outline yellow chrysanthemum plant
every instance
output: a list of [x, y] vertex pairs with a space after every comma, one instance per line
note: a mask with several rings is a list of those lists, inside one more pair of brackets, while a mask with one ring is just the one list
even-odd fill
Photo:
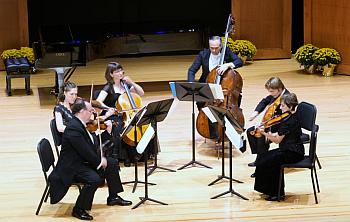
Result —
[[23, 58], [23, 57], [28, 59], [28, 61], [30, 64], [34, 64], [35, 59], [34, 56], [34, 52], [32, 48], [26, 47], [21, 47], [21, 49], [20, 50], [16, 49], [12, 49], [4, 50], [1, 54], [1, 59], [10, 59], [19, 58]]
[[304, 67], [304, 69], [310, 73], [313, 73], [316, 67], [315, 68], [315, 63], [313, 59], [313, 55], [319, 48], [311, 44], [306, 44], [297, 49], [296, 53], [295, 54], [295, 58], [300, 65]]
[[319, 68], [319, 70], [323, 71], [323, 75], [328, 76], [334, 75], [333, 74], [333, 73], [335, 66], [341, 62], [341, 57], [339, 53], [335, 49], [329, 48], [321, 48], [314, 52], [313, 56], [312, 57], [316, 65], [317, 64]]
[[[236, 54], [242, 59], [243, 63], [245, 63], [246, 59], [253, 60], [254, 55], [256, 54], [257, 50], [256, 46], [251, 42], [247, 40], [237, 40], [235, 41], [230, 38], [228, 38], [227, 45], [230, 49], [230, 50]], [[222, 38], [223, 40], [221, 41], [224, 41], [224, 38]]]

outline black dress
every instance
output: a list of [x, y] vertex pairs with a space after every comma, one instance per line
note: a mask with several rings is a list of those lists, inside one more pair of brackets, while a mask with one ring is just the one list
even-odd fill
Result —
[[[55, 114], [57, 112], [61, 114], [63, 122], [63, 125], [67, 126], [69, 122], [73, 119], [73, 115], [71, 111], [64, 106], [64, 105], [60, 103], [54, 107], [54, 111], [53, 112], [54, 118], [56, 117]], [[59, 135], [59, 144], [61, 144], [62, 138], [63, 133], [58, 131], [56, 127], [57, 134]]]
[[[284, 135], [283, 139], [280, 143], [278, 148], [267, 152], [260, 155], [256, 162], [255, 178], [255, 182], [254, 189], [259, 192], [272, 196], [278, 196], [278, 190], [280, 170], [280, 165], [288, 163], [296, 163], [304, 158], [304, 147], [302, 142], [300, 139], [301, 133], [301, 128], [297, 118], [296, 114], [292, 114], [281, 122], [278, 131], [278, 135]], [[283, 177], [281, 187], [281, 195], [284, 195], [284, 179]]]
[[[115, 123], [112, 131], [112, 135], [111, 135], [117, 147], [113, 147], [117, 150], [117, 157], [119, 161], [134, 161], [134, 157], [135, 157], [137, 153], [136, 148], [131, 146], [127, 144], [120, 138], [120, 134], [122, 133], [123, 129], [123, 117], [120, 115], [113, 115], [107, 119], [112, 119]], [[119, 99], [120, 93], [116, 93], [112, 84], [108, 83], [107, 83], [102, 90], [106, 92], [107, 96], [105, 100], [104, 99], [104, 104], [110, 107], [116, 107], [116, 103]], [[153, 138], [148, 145], [149, 152], [150, 154], [154, 154], [154, 144], [155, 140]]]

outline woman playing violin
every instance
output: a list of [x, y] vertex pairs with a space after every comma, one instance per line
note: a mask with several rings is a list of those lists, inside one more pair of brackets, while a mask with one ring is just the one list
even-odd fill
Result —
[[[298, 104], [297, 96], [293, 93], [282, 95], [280, 106], [282, 113], [290, 113], [287, 117], [282, 120], [278, 129], [277, 132], [267, 132], [263, 129], [260, 129], [261, 133], [270, 141], [274, 143], [279, 144], [279, 148], [272, 150], [260, 155], [256, 161], [255, 181], [254, 188], [255, 190], [269, 196], [265, 199], [269, 201], [277, 201], [280, 171], [280, 167], [282, 164], [298, 162], [304, 158], [304, 147], [300, 137], [302, 133], [300, 124], [295, 113], [295, 109]], [[284, 200], [284, 180], [282, 180], [281, 189], [281, 196]]]
[[[114, 62], [110, 62], [107, 66], [105, 73], [105, 78], [107, 82], [104, 87], [99, 93], [96, 100], [104, 106], [111, 107], [115, 107], [119, 97], [125, 92], [124, 83], [129, 88], [131, 92], [137, 93], [139, 96], [143, 96], [144, 92], [141, 86], [136, 83], [129, 77], [124, 75], [124, 70], [120, 63]], [[130, 161], [135, 154], [135, 149], [132, 149], [124, 143], [120, 141], [120, 134], [122, 131], [122, 123], [123, 121], [122, 116], [118, 116], [114, 115], [112, 118], [118, 123], [119, 123], [112, 131], [113, 136], [117, 144], [122, 144], [118, 148], [118, 159], [124, 160], [124, 166], [130, 166]]]
[[[273, 108], [272, 113], [270, 113], [271, 117], [278, 115], [282, 113], [279, 103], [282, 95], [289, 94], [289, 91], [285, 87], [282, 81], [277, 77], [272, 77], [265, 83], [265, 87], [269, 94], [268, 96], [262, 99], [256, 107], [254, 111], [249, 118], [250, 122], [256, 118], [258, 114], [262, 112], [268, 108]], [[255, 130], [255, 127], [251, 127], [247, 129], [247, 136], [251, 151], [252, 154], [257, 154], [256, 159], [260, 155], [268, 151], [269, 147], [269, 142], [267, 142], [265, 136], [258, 137], [254, 136], [251, 132]], [[278, 128], [278, 124], [271, 127], [271, 132], [276, 132]], [[252, 167], [255, 166], [255, 161], [247, 165]], [[269, 113], [265, 113], [266, 116]], [[254, 174], [251, 175], [254, 177]]]

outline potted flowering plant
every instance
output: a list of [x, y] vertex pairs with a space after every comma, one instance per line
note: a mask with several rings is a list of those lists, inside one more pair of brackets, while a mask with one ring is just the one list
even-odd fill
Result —
[[238, 40], [234, 41], [230, 38], [228, 38], [227, 46], [231, 49], [231, 51], [238, 55], [240, 57], [244, 64], [247, 59], [248, 59], [252, 60], [257, 51], [257, 50], [254, 44], [251, 42], [247, 40]]
[[334, 49], [330, 48], [321, 48], [314, 52], [313, 56], [312, 57], [315, 63], [320, 67], [321, 67], [320, 70], [322, 70], [324, 76], [332, 76], [335, 68], [337, 64], [339, 64], [341, 60], [340, 54]]
[[314, 73], [315, 71], [315, 63], [313, 59], [313, 56], [314, 52], [318, 50], [319, 48], [311, 44], [306, 44], [297, 49], [296, 53], [295, 54], [295, 58], [300, 65], [303, 66], [305, 71], [309, 73]]

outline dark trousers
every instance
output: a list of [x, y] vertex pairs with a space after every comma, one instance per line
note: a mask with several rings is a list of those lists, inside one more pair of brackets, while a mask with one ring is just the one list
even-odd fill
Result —
[[120, 177], [117, 166], [117, 162], [112, 158], [107, 158], [107, 165], [106, 169], [97, 171], [88, 166], [85, 167], [77, 171], [75, 177], [75, 181], [85, 183], [76, 202], [75, 207], [86, 210], [91, 210], [94, 195], [98, 187], [103, 183], [104, 179], [107, 181], [109, 194], [109, 198], [113, 198], [117, 196], [117, 194], [123, 191], [123, 188], [121, 182]]
[[257, 154], [257, 159], [259, 155], [267, 152], [269, 148], [269, 142], [267, 142], [265, 136], [262, 135], [261, 137], [256, 137], [253, 135], [251, 135], [251, 133], [254, 129], [254, 127], [251, 127], [247, 129], [247, 136], [249, 144], [251, 149], [251, 153], [253, 154]]
[[[259, 192], [272, 196], [278, 196], [278, 191], [280, 172], [280, 165], [288, 163], [294, 163], [299, 161], [303, 159], [303, 155], [292, 151], [286, 150], [282, 150], [278, 148], [259, 155], [259, 157], [256, 161], [255, 180], [254, 189]], [[281, 191], [281, 195], [284, 195], [284, 178], [282, 178]]]

